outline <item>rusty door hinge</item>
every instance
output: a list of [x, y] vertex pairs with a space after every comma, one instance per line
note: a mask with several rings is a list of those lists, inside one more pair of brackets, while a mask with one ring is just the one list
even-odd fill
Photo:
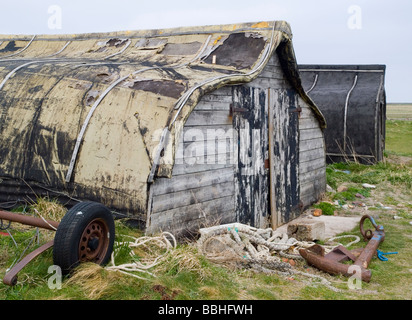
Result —
[[236, 112], [246, 112], [249, 110], [246, 108], [236, 107], [232, 104], [230, 104], [230, 116], [233, 116], [233, 113]]
[[295, 108], [290, 108], [288, 109], [290, 113], [291, 112], [296, 112], [299, 114], [299, 118], [302, 111], [302, 108], [301, 107], [297, 107]]

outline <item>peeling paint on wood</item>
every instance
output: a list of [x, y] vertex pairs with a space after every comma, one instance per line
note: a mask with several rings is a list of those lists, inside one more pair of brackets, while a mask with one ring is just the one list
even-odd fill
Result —
[[236, 207], [236, 212], [237, 220], [242, 223], [260, 227], [267, 226], [267, 219], [269, 211], [268, 204], [268, 172], [264, 167], [264, 161], [267, 157], [268, 151], [268, 138], [267, 107], [265, 91], [258, 88], [254, 88], [242, 86], [236, 86], [233, 90], [233, 103], [247, 110], [246, 112], [234, 112], [233, 118], [234, 128], [237, 134], [237, 159], [235, 169]]

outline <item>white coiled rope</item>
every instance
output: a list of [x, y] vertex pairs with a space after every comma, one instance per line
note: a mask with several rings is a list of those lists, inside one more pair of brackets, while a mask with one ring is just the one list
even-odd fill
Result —
[[[130, 238], [134, 241], [116, 242], [117, 248], [121, 248], [123, 245], [127, 245], [131, 249], [130, 252], [133, 262], [124, 264], [116, 265], [115, 260], [115, 256], [119, 249], [113, 251], [111, 257], [111, 262], [106, 268], [107, 270], [116, 271], [144, 280], [147, 280], [147, 278], [142, 277], [135, 273], [143, 273], [155, 277], [155, 275], [151, 272], [149, 270], [159, 264], [168, 252], [172, 249], [176, 248], [177, 243], [175, 238], [170, 232], [163, 232], [158, 236], [145, 236], [137, 238], [132, 236], [124, 235]], [[143, 246], [147, 246], [149, 244], [165, 250], [164, 252], [153, 259], [142, 262], [136, 254], [133, 249]]]

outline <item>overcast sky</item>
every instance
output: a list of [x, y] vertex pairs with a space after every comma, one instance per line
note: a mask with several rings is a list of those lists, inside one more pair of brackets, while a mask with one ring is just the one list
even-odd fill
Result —
[[285, 20], [290, 23], [293, 33], [293, 42], [298, 63], [303, 64], [383, 64], [387, 65], [386, 80], [387, 102], [412, 102], [412, 1], [408, 0], [267, 0], [153, 0], [149, 1], [135, 0], [19, 0], [9, 1], [1, 0], [0, 34], [65, 34], [163, 28], [280, 20]]

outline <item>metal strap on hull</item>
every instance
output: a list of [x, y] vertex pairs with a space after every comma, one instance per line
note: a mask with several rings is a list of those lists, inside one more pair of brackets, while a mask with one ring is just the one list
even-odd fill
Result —
[[3, 56], [1, 58], [11, 57], [19, 54], [26, 50], [30, 45], [33, 41], [35, 39], [36, 35], [34, 35], [29, 42], [24, 48], [19, 51], [9, 55]]
[[310, 89], [309, 88], [307, 92], [306, 92], [307, 94], [311, 92], [315, 87], [317, 83], [319, 74], [316, 74], [315, 77], [314, 81]]
[[[98, 100], [96, 100], [88, 114], [77, 137], [75, 147], [73, 151], [65, 181], [68, 183], [71, 179], [80, 146], [87, 127], [92, 116], [95, 111], [100, 103], [109, 92], [120, 83], [130, 77], [143, 72], [150, 70], [158, 69], [175, 68], [179, 68], [187, 65], [196, 60], [200, 55], [210, 40], [211, 36], [209, 36], [206, 41], [201, 51], [195, 57], [185, 64], [181, 64], [173, 66], [168, 66], [162, 67], [158, 66], [154, 67], [149, 67], [138, 70], [119, 79], [112, 83], [100, 96]], [[162, 137], [161, 144], [164, 144], [165, 139], [165, 132], [163, 132]], [[153, 176], [153, 167], [149, 177]], [[159, 156], [162, 148], [159, 148], [158, 152]]]
[[63, 46], [64, 47], [55, 53], [48, 56], [46, 57], [50, 57], [55, 56], [59, 54], [64, 50], [68, 47], [67, 46], [72, 42], [70, 41], [69, 41]]
[[347, 118], [349, 99], [351, 94], [357, 83], [358, 75], [356, 75], [352, 86], [347, 95], [345, 103], [344, 114], [344, 134], [343, 149], [345, 153], [346, 151], [346, 146], [347, 128]]
[[315, 68], [311, 69], [299, 69], [299, 72], [317, 72], [321, 71], [328, 72], [348, 72], [365, 73], [382, 73], [385, 71], [379, 70], [366, 70], [348, 69], [318, 69]]
[[0, 84], [0, 90], [2, 89], [5, 84], [10, 78], [12, 76], [19, 70], [31, 64], [37, 63], [41, 61], [30, 61], [32, 62], [28, 62], [17, 67], [7, 74], [6, 76]]
[[[23, 64], [17, 67], [7, 74], [6, 76], [0, 84], [0, 90], [1, 90], [7, 81], [19, 70], [29, 65], [37, 63], [57, 62], [61, 62], [64, 60], [52, 60], [48, 61], [34, 60], [36, 61], [31, 61]], [[64, 47], [55, 53], [45, 57], [51, 57], [57, 55], [63, 51], [71, 42], [72, 41], [68, 41], [64, 46]], [[27, 44], [26, 48], [28, 46]], [[1, 63], [1, 59], [0, 61]]]

